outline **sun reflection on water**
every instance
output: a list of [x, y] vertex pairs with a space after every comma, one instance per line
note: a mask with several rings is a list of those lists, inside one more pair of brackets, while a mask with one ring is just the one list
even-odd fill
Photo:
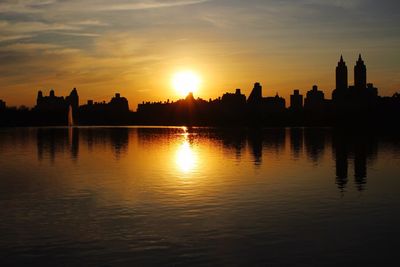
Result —
[[188, 173], [193, 171], [196, 167], [198, 158], [197, 155], [193, 149], [193, 148], [188, 139], [188, 134], [186, 133], [182, 135], [184, 136], [184, 141], [180, 144], [177, 150], [176, 157], [176, 162], [178, 169], [184, 173]]

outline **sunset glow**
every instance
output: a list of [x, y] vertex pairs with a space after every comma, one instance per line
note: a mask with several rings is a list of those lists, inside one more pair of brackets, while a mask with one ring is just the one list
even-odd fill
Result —
[[[42, 90], [45, 95], [54, 88], [56, 95], [67, 95], [74, 87], [78, 88], [81, 104], [88, 100], [106, 101], [117, 91], [127, 98], [131, 109], [135, 110], [141, 101], [153, 101], [176, 100], [190, 91], [200, 90], [195, 95], [204, 99], [215, 98], [238, 87], [248, 96], [255, 81], [264, 85], [266, 97], [278, 94], [288, 99], [294, 88], [306, 91], [315, 83], [329, 96], [336, 85], [331, 75], [340, 54], [346, 59], [350, 69], [356, 62], [358, 53], [362, 53], [372, 72], [367, 78], [379, 87], [381, 94], [390, 96], [398, 90], [400, 83], [398, 76], [400, 65], [398, 58], [398, 17], [397, 13], [399, 2], [390, 0], [384, 5], [375, 1], [321, 1], [291, 0], [287, 1], [171, 0], [167, 1], [137, 0], [94, 1], [90, 0], [54, 1], [26, 0], [22, 1], [1, 1], [0, 6], [0, 55], [2, 62], [0, 69], [0, 97], [10, 106], [34, 106], [37, 90]], [[170, 84], [174, 76], [178, 85]]]
[[172, 79], [172, 83], [174, 88], [178, 93], [181, 96], [185, 96], [189, 94], [190, 93], [196, 93], [198, 90], [200, 84], [200, 80], [199, 76], [195, 73], [191, 71], [182, 71], [175, 74]]
[[400, 165], [400, 27], [400, 0], [88, 0], [0, 0], [0, 236], [1, 266], [76, 266], [217, 266], [221, 265], [252, 266], [388, 265], [397, 261], [397, 245], [399, 241]]

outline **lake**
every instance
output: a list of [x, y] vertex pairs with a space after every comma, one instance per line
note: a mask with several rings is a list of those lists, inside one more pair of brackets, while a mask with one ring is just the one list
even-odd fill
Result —
[[79, 127], [75, 128], [0, 128], [0, 254], [2, 266], [30, 265], [47, 266], [289, 266], [387, 265], [391, 262], [396, 262], [400, 237], [400, 138], [398, 134], [385, 134], [363, 130], [351, 131], [326, 128], [287, 128], [237, 129], [166, 127]]

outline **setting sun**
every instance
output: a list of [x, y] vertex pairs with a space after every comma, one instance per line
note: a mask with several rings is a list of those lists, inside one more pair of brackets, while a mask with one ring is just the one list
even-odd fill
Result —
[[200, 77], [195, 73], [191, 71], [182, 71], [175, 74], [172, 79], [172, 84], [174, 88], [179, 94], [179, 95], [184, 96], [188, 95], [190, 92], [194, 93], [198, 90], [200, 83]]

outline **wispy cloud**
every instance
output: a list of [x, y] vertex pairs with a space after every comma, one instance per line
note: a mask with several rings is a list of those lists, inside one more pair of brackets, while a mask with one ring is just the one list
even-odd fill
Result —
[[94, 33], [78, 32], [58, 32], [55, 34], [67, 35], [72, 36], [89, 37], [99, 37], [100, 35], [101, 34]]
[[96, 1], [92, 0], [82, 1], [66, 1], [66, 2], [54, 0], [6, 0], [0, 3], [0, 13], [43, 13], [49, 10], [53, 11], [62, 10], [87, 11], [91, 12], [96, 11], [121, 11], [138, 10], [155, 9], [176, 7], [199, 4], [212, 1], [214, 0], [165, 0], [161, 1], [151, 0], [142, 0], [130, 1], [124, 0], [108, 1]]
[[45, 8], [54, 4], [57, 3], [57, 0], [2, 0], [0, 3], [0, 14], [3, 13], [35, 13], [42, 12], [44, 8]]
[[14, 41], [24, 39], [33, 37], [31, 36], [33, 35], [26, 34], [23, 34], [19, 35], [10, 35], [0, 36], [0, 42]]
[[99, 20], [95, 20], [91, 19], [93, 20], [89, 20], [75, 21], [70, 23], [74, 25], [87, 26], [109, 26], [109, 23], [106, 23]]
[[142, 1], [134, 3], [135, 2], [119, 3], [106, 5], [98, 7], [97, 10], [109, 11], [113, 11], [136, 10], [140, 10], [153, 9], [166, 8], [182, 6], [190, 5], [199, 4], [211, 1], [212, 0], [182, 0], [178, 1], [162, 1], [164, 2], [156, 1]]
[[299, 1], [299, 3], [303, 2], [303, 4], [310, 4], [324, 6], [332, 6], [344, 8], [355, 8], [362, 4], [363, 0], [332, 0], [328, 1], [312, 0], [302, 0], [304, 1]]
[[61, 47], [59, 46], [54, 44], [38, 43], [16, 43], [1, 47], [0, 46], [0, 51], [4, 51], [25, 52], [29, 52], [41, 50], [57, 49]]
[[33, 21], [31, 22], [14, 22], [16, 23], [2, 20], [4, 21], [0, 21], [0, 33], [8, 32], [19, 33], [32, 33], [46, 31], [80, 30], [82, 28], [78, 26], [69, 25], [61, 23], [46, 23]]

